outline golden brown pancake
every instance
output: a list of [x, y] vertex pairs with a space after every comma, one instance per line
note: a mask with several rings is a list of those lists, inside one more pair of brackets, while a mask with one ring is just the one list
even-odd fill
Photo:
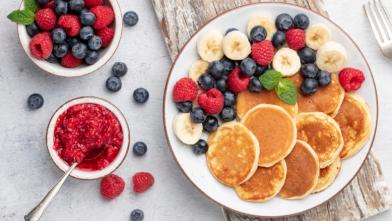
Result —
[[287, 165], [287, 175], [285, 183], [280, 192], [279, 196], [286, 199], [299, 199], [303, 198], [308, 195], [313, 191], [317, 184], [319, 175], [319, 161], [317, 155], [310, 145], [302, 141], [298, 140], [294, 148], [291, 153], [287, 156], [285, 160]]
[[254, 202], [261, 202], [266, 201], [272, 198], [279, 193], [284, 183], [286, 178], [286, 174], [287, 170], [285, 161], [283, 160], [276, 164], [271, 167], [266, 168], [264, 167], [259, 167], [254, 175], [247, 181], [240, 185], [235, 187], [235, 191], [241, 199]]
[[300, 86], [303, 80], [302, 76], [299, 73], [289, 78], [294, 82], [297, 87], [297, 91], [299, 91], [298, 96], [297, 102], [298, 106], [298, 113], [307, 112], [322, 112], [333, 117], [336, 115], [343, 100], [345, 92], [341, 86], [339, 82], [338, 78], [335, 73], [331, 75], [332, 79], [331, 83], [325, 87], [319, 87], [317, 92], [309, 96], [305, 96], [300, 93]]
[[207, 153], [207, 163], [211, 172], [220, 182], [229, 186], [236, 186], [248, 180], [256, 171], [260, 152], [257, 139], [246, 127], [239, 123], [232, 122], [224, 124], [218, 128], [218, 130], [209, 137], [208, 141], [209, 149]]
[[251, 109], [257, 105], [260, 104], [270, 104], [277, 105], [281, 107], [287, 111], [291, 116], [295, 116], [298, 112], [298, 108], [297, 104], [295, 105], [290, 105], [286, 103], [285, 103], [278, 98], [274, 90], [269, 91], [267, 90], [257, 93], [251, 92], [247, 90], [238, 94], [236, 106], [237, 115], [241, 118]]
[[343, 149], [340, 154], [340, 158], [344, 159], [348, 158], [358, 152], [364, 145], [364, 144], [368, 139], [370, 135], [371, 127], [371, 123], [370, 116], [367, 105], [361, 98], [355, 95], [347, 93], [337, 115], [335, 118], [341, 129], [344, 141], [344, 145]]
[[310, 113], [301, 113], [297, 115], [296, 120], [297, 132], [298, 138], [296, 139], [302, 140], [309, 144], [315, 151], [319, 159], [320, 168], [324, 168], [333, 163], [333, 162], [339, 155], [343, 147], [344, 142], [339, 126], [334, 119], [323, 113], [319, 112], [314, 112]]
[[314, 193], [323, 191], [324, 190], [333, 183], [339, 172], [341, 167], [341, 161], [339, 157], [332, 163], [332, 164], [324, 168], [320, 169], [320, 172], [318, 182], [314, 190], [313, 191]]
[[295, 122], [285, 110], [279, 106], [267, 104], [259, 104], [247, 112], [247, 114], [243, 117], [242, 122], [258, 139], [260, 148], [259, 166], [269, 167], [284, 159], [291, 151], [295, 144], [297, 134]]

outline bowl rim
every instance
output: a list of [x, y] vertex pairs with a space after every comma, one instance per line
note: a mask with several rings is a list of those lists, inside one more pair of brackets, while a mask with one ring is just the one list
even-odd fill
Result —
[[[113, 23], [115, 26], [114, 30], [115, 32], [113, 40], [108, 47], [103, 50], [106, 50], [96, 63], [86, 66], [82, 66], [81, 70], [76, 71], [78, 74], [68, 75], [70, 74], [61, 74], [51, 69], [52, 65], [58, 65], [65, 69], [61, 72], [67, 72], [76, 68], [66, 68], [61, 66], [60, 64], [56, 63], [53, 64], [48, 62], [47, 66], [42, 64], [43, 60], [39, 60], [31, 56], [29, 50], [29, 45], [22, 42], [22, 36], [31, 39], [31, 38], [24, 29], [26, 25], [18, 24], [16, 25], [19, 42], [28, 58], [40, 69], [45, 73], [48, 74], [60, 77], [68, 78], [79, 77], [85, 76], [91, 74], [100, 69], [109, 62], [116, 52], [119, 47], [122, 38], [123, 30], [122, 13], [121, 8], [117, 0], [104, 0], [109, 2], [113, 9], [114, 13], [115, 19]], [[103, 62], [99, 62], [108, 52], [112, 52], [106, 58]], [[21, 0], [20, 4], [19, 9], [23, 9], [25, 0]], [[90, 67], [95, 67], [88, 71], [82, 71]]]
[[[342, 28], [328, 17], [310, 9], [292, 3], [284, 2], [258, 2], [241, 5], [225, 11], [215, 16], [210, 19], [196, 30], [181, 48], [173, 61], [166, 80], [163, 97], [163, 103], [162, 107], [163, 116], [162, 114], [164, 131], [166, 140], [173, 157], [184, 175], [193, 186], [206, 197], [210, 200], [223, 208], [233, 211], [240, 214], [261, 218], [282, 218], [296, 215], [301, 214], [307, 211], [315, 208], [327, 202], [340, 193], [350, 184], [360, 171], [369, 155], [373, 147], [374, 142], [377, 132], [378, 128], [379, 112], [379, 100], [376, 86], [374, 76], [371, 69], [368, 61], [364, 55], [362, 51], [349, 34]], [[169, 138], [168, 131], [166, 125], [166, 99], [168, 90], [168, 86], [169, 80], [172, 74], [174, 66], [177, 62], [178, 58], [182, 55], [183, 51], [189, 43], [203, 28], [207, 26], [213, 21], [221, 16], [240, 8], [248, 7], [256, 5], [279, 5], [288, 6], [301, 9], [306, 11], [307, 13], [311, 13], [321, 17], [327, 20], [334, 26], [337, 28], [350, 40], [361, 55], [369, 71], [371, 77], [371, 81], [374, 87], [374, 91], [376, 99], [376, 115], [374, 125], [374, 131], [373, 135], [370, 139], [370, 146], [368, 151], [358, 170], [354, 174], [352, 178], [341, 189], [324, 201], [310, 208], [297, 212], [285, 215], [277, 216], [263, 216], [251, 214], [243, 212], [237, 210], [224, 205], [214, 199], [195, 184], [190, 178], [187, 174], [184, 169], [179, 162], [175, 154], [171, 143]]]
[[[53, 131], [55, 126], [58, 116], [68, 109], [70, 107], [77, 104], [88, 103], [92, 103], [100, 105], [108, 109], [117, 117], [122, 129], [124, 138], [123, 137], [123, 141], [129, 141], [122, 144], [121, 149], [126, 148], [125, 150], [119, 152], [115, 159], [111, 162], [114, 163], [118, 157], [120, 157], [122, 152], [124, 153], [121, 160], [119, 160], [117, 165], [111, 169], [108, 170], [109, 166], [101, 170], [83, 173], [96, 173], [96, 176], [88, 177], [83, 177], [83, 174], [79, 175], [73, 174], [78, 171], [77, 168], [69, 175], [72, 177], [81, 180], [94, 180], [99, 179], [113, 172], [119, 168], [128, 156], [129, 149], [131, 142], [130, 130], [129, 125], [124, 115], [119, 108], [109, 101], [103, 98], [98, 97], [94, 96], [80, 96], [69, 100], [65, 102], [56, 109], [53, 113], [49, 121], [47, 126], [46, 131], [45, 141], [48, 153], [53, 162], [60, 171], [66, 172], [70, 165], [68, 165], [58, 156], [57, 152], [53, 150], [53, 144], [48, 144], [49, 138], [48, 139], [50, 130], [51, 125], [54, 121]], [[64, 107], [70, 103], [80, 101], [80, 102], [71, 105], [63, 110]], [[65, 164], [65, 167], [63, 168], [58, 164], [62, 162]], [[121, 119], [124, 123], [124, 125], [121, 125]], [[116, 112], [109, 109], [110, 108], [114, 109]], [[87, 99], [90, 101], [83, 101]], [[57, 118], [55, 119], [56, 114]]]

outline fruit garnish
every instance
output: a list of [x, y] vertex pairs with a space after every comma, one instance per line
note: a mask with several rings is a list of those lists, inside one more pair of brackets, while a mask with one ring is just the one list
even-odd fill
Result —
[[296, 104], [297, 100], [297, 92], [296, 88], [294, 84], [290, 79], [286, 78], [283, 77], [282, 73], [279, 72], [273, 69], [269, 69], [271, 70], [267, 70], [264, 74], [259, 77], [260, 82], [262, 83], [263, 87], [269, 90], [275, 89], [275, 92], [279, 98], [279, 99], [288, 104], [292, 105]]
[[24, 10], [16, 10], [10, 13], [7, 17], [9, 19], [14, 22], [18, 24], [29, 25], [34, 23], [34, 19], [35, 13], [38, 9], [38, 6], [36, 1], [34, 0], [25, 0], [24, 3]]
[[124, 180], [120, 177], [114, 174], [110, 174], [106, 176], [101, 180], [100, 189], [101, 194], [105, 199], [110, 200], [114, 199], [115, 198], [120, 195], [123, 191], [125, 186], [125, 184]]
[[154, 178], [151, 173], [147, 172], [137, 172], [132, 178], [133, 185], [133, 189], [135, 193], [140, 193], [144, 192], [150, 188], [154, 183]]
[[362, 71], [358, 69], [348, 67], [341, 70], [339, 74], [339, 79], [340, 83], [342, 86], [347, 92], [352, 91], [358, 90], [361, 86], [364, 81], [365, 81], [365, 77]]

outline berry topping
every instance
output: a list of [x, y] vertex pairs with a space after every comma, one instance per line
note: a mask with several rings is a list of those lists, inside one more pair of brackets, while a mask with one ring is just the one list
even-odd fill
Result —
[[45, 59], [49, 58], [52, 52], [53, 48], [53, 43], [49, 33], [47, 32], [43, 32], [34, 36], [31, 40], [29, 44], [30, 51], [33, 57], [34, 57], [38, 59]]
[[66, 31], [67, 35], [71, 37], [75, 37], [75, 36], [79, 35], [80, 29], [81, 29], [81, 25], [79, 21], [79, 18], [75, 15], [61, 15], [58, 21], [58, 26], [62, 28]]
[[269, 65], [272, 61], [274, 54], [275, 50], [271, 42], [272, 41], [264, 40], [263, 41], [255, 43], [252, 44], [251, 53], [251, 57], [255, 60], [257, 64], [264, 66], [265, 66]]
[[209, 74], [215, 79], [219, 79], [223, 76], [224, 70], [224, 66], [222, 62], [218, 61], [214, 61], [210, 63], [208, 70]]
[[196, 143], [192, 145], [192, 150], [194, 154], [198, 155], [205, 154], [208, 150], [208, 144], [205, 140], [201, 139]]
[[193, 105], [194, 104], [190, 101], [186, 101], [184, 102], [178, 102], [177, 101], [176, 106], [179, 112], [183, 113], [187, 113], [191, 112]]
[[221, 112], [220, 114], [220, 118], [221, 118], [223, 122], [228, 122], [234, 120], [236, 116], [236, 112], [234, 108], [229, 106], [228, 107], [224, 107]]
[[133, 94], [133, 98], [136, 103], [142, 104], [146, 102], [149, 98], [149, 92], [144, 88], [138, 88], [134, 90]]
[[250, 38], [251, 38], [250, 40], [254, 42], [259, 42], [266, 39], [267, 35], [267, 32], [265, 28], [261, 26], [256, 26], [252, 28], [250, 34]]
[[234, 106], [236, 102], [236, 98], [235, 94], [229, 91], [225, 91], [227, 92], [224, 92], [224, 106]]
[[105, 199], [110, 200], [111, 200], [117, 197], [123, 192], [125, 185], [125, 184], [124, 180], [120, 177], [114, 174], [110, 174], [106, 176], [101, 180], [100, 189], [101, 194]]
[[32, 110], [38, 109], [42, 107], [44, 103], [44, 99], [42, 95], [37, 93], [34, 93], [29, 96], [27, 101], [28, 107]]
[[245, 58], [245, 59], [241, 61], [240, 66], [240, 68], [241, 72], [249, 77], [253, 76], [256, 70], [256, 63], [253, 59], [249, 58]]
[[303, 64], [314, 63], [316, 60], [316, 54], [314, 50], [308, 47], [304, 47], [298, 51], [298, 54], [300, 58], [301, 63]]
[[286, 41], [286, 37], [284, 32], [282, 31], [279, 31], [275, 32], [272, 38], [272, 43], [275, 48], [279, 48], [283, 46], [284, 45]]
[[199, 85], [201, 89], [206, 90], [213, 88], [215, 84], [215, 80], [214, 79], [211, 75], [207, 74], [204, 74], [200, 76], [198, 80], [198, 85]]
[[252, 92], [261, 92], [263, 88], [263, 87], [259, 79], [254, 77], [255, 78], [251, 78], [251, 79], [248, 86], [248, 90]]
[[309, 23], [309, 19], [307, 15], [300, 13], [302, 14], [298, 14], [294, 17], [293, 21], [294, 25], [294, 27], [299, 28], [305, 30], [307, 27], [308, 29]]
[[301, 89], [303, 95], [309, 95], [314, 94], [317, 90], [318, 84], [317, 80], [316, 80], [312, 78], [305, 78], [301, 85], [300, 89]]
[[286, 31], [290, 29], [293, 25], [293, 21], [292, 17], [288, 14], [287, 13], [283, 13], [283, 14], [278, 15], [275, 21], [275, 25], [278, 30], [282, 31]]
[[154, 178], [151, 173], [145, 172], [138, 172], [132, 177], [133, 187], [134, 192], [139, 193], [145, 192], [147, 190], [154, 184]]
[[96, 6], [103, 5], [104, 3], [104, 1], [102, 0], [84, 0], [85, 4], [86, 7], [88, 8], [92, 8]]
[[124, 14], [123, 19], [124, 23], [128, 26], [133, 26], [137, 24], [139, 20], [137, 13], [133, 11], [129, 11]]
[[191, 101], [195, 100], [197, 96], [198, 90], [197, 84], [190, 78], [188, 77], [183, 77], [185, 78], [181, 78], [179, 81], [178, 80], [174, 86], [173, 93], [173, 98], [175, 102], [190, 101]]
[[305, 34], [304, 30], [300, 29], [291, 29], [286, 32], [286, 40], [289, 47], [294, 50], [298, 50], [304, 47], [305, 45]]
[[140, 142], [136, 142], [133, 146], [133, 153], [137, 156], [143, 156], [147, 151], [147, 146], [144, 142], [138, 141]]
[[55, 27], [56, 23], [56, 15], [54, 11], [50, 8], [44, 8], [46, 9], [41, 9], [36, 12], [35, 16], [35, 20], [39, 28], [44, 31], [49, 31], [53, 29]]
[[365, 77], [362, 71], [354, 68], [345, 68], [341, 70], [339, 74], [339, 79], [340, 83], [347, 92], [352, 91], [358, 90], [361, 86], [364, 81], [365, 81]]
[[331, 74], [325, 71], [319, 71], [317, 77], [318, 82], [319, 86], [323, 87], [329, 85], [331, 82]]
[[238, 93], [247, 89], [249, 83], [250, 77], [247, 76], [241, 73], [241, 71], [239, 67], [237, 67], [229, 74], [228, 79], [228, 84], [229, 90], [235, 93]]
[[82, 60], [78, 59], [77, 58], [73, 56], [71, 52], [69, 52], [63, 57], [62, 57], [61, 61], [61, 65], [65, 66], [63, 67], [72, 68], [77, 67], [81, 65], [82, 64]]
[[318, 71], [319, 71], [316, 65], [314, 64], [304, 64], [303, 66], [302, 64], [300, 71], [301, 75], [305, 78], [316, 78]]
[[198, 103], [201, 108], [208, 114], [217, 114], [222, 110], [224, 103], [224, 99], [222, 93], [218, 90], [214, 88], [202, 93], [198, 96]]
[[106, 82], [106, 87], [109, 91], [114, 92], [116, 92], [120, 90], [122, 86], [122, 83], [120, 78], [115, 76], [112, 76], [108, 78]]
[[98, 29], [97, 36], [99, 36], [101, 38], [102, 42], [102, 48], [105, 48], [109, 46], [114, 36], [114, 30], [112, 28], [106, 27], [99, 30]]
[[97, 6], [93, 8], [92, 7], [91, 12], [96, 16], [96, 20], [93, 26], [95, 30], [96, 29], [101, 29], [107, 26], [113, 22], [114, 18], [114, 13], [113, 11], [110, 7], [106, 6]]
[[203, 123], [203, 129], [208, 132], [211, 133], [217, 130], [218, 126], [219, 126], [218, 121], [218, 119], [216, 117], [212, 116], [207, 116], [204, 122]]
[[203, 110], [199, 107], [196, 107], [191, 111], [190, 116], [193, 123], [203, 123], [206, 117]]
[[225, 79], [221, 79], [217, 80], [215, 84], [216, 84], [215, 87], [223, 93], [223, 92], [227, 90], [227, 84]]

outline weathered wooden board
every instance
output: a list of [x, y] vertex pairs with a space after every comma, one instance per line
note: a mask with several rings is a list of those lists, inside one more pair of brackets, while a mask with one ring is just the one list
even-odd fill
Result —
[[[391, 198], [389, 190], [386, 183], [383, 178], [382, 172], [378, 160], [371, 153], [361, 170], [354, 180], [340, 193], [326, 203], [301, 215], [279, 219], [264, 219], [245, 216], [223, 208], [225, 219], [228, 221], [266, 221], [270, 220], [279, 221], [353, 221], [362, 220], [389, 209], [391, 202]], [[172, 60], [174, 60], [179, 51], [196, 30], [212, 18], [221, 13], [227, 10], [246, 4], [258, 2], [263, 2], [263, 0], [162, 0], [151, 0], [159, 21], [161, 30]], [[308, 8], [327, 16], [322, 0], [274, 0], [277, 2], [283, 2], [295, 4]]]

